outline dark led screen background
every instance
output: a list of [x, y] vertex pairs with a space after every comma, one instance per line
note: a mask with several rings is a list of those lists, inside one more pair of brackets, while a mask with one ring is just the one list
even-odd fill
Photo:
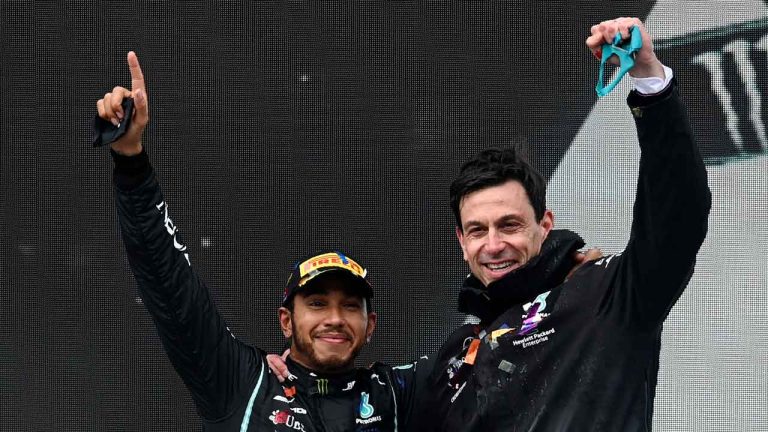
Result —
[[199, 422], [190, 398], [167, 359], [137, 292], [117, 229], [108, 151], [90, 147], [95, 101], [116, 85], [129, 86], [126, 51], [136, 50], [147, 80], [151, 120], [144, 139], [174, 220], [190, 250], [192, 264], [210, 288], [220, 310], [236, 336], [273, 353], [284, 347], [276, 315], [289, 267], [298, 257], [322, 247], [340, 247], [370, 269], [380, 326], [360, 360], [402, 363], [433, 352], [449, 330], [467, 318], [455, 312], [457, 291], [467, 271], [455, 238], [446, 189], [462, 162], [482, 148], [523, 140], [550, 183], [548, 199], [558, 226], [575, 230], [606, 253], [620, 252], [627, 240], [639, 158], [633, 122], [624, 100], [631, 84], [626, 79], [611, 95], [598, 101], [593, 90], [599, 68], [583, 44], [593, 23], [620, 16], [641, 16], [654, 36], [658, 55], [677, 75], [707, 167], [714, 201], [709, 230], [692, 281], [666, 321], [653, 425], [659, 431], [768, 431], [768, 73], [768, 3], [761, 1], [668, 1], [649, 2], [404, 2], [2, 1], [0, 7], [0, 425], [2, 431], [148, 431], [199, 430]]

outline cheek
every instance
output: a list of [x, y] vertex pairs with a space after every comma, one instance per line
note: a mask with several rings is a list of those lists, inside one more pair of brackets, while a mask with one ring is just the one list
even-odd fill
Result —
[[505, 236], [504, 241], [509, 248], [515, 251], [527, 253], [530, 252], [531, 247], [536, 243], [534, 237], [533, 239], [534, 234], [531, 230], [526, 232], [519, 232]]
[[354, 332], [357, 338], [364, 337], [366, 332], [368, 323], [367, 316], [362, 315], [355, 313], [355, 314], [347, 318], [347, 322]]
[[539, 253], [540, 251], [541, 240], [542, 236], [538, 226], [536, 228], [529, 231], [524, 235], [519, 237], [517, 245], [518, 249], [527, 251], [531, 256]]
[[475, 239], [466, 239], [464, 246], [464, 252], [465, 258], [469, 261], [473, 260], [477, 255], [482, 245], [482, 241]]
[[544, 237], [543, 227], [536, 225], [536, 227], [532, 230], [531, 237], [532, 242], [536, 245], [540, 245]]
[[307, 314], [303, 314], [302, 316], [298, 318], [294, 316], [293, 325], [294, 332], [294, 336], [300, 336], [306, 338], [310, 336], [311, 331], [313, 328], [313, 321], [311, 316]]

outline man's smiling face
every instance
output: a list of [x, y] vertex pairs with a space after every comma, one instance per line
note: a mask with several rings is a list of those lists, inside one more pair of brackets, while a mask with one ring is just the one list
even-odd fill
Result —
[[376, 322], [376, 313], [368, 311], [367, 301], [359, 294], [353, 285], [361, 283], [339, 272], [329, 272], [314, 279], [310, 287], [296, 294], [293, 300], [293, 311], [285, 307], [280, 308], [280, 320], [282, 329], [285, 336], [292, 339], [291, 358], [306, 367], [316, 372], [333, 373], [351, 369], [354, 365], [354, 360], [362, 347], [373, 332]]
[[485, 188], [469, 193], [462, 198], [460, 205], [461, 226], [455, 229], [464, 257], [473, 273], [485, 286], [525, 264], [540, 252], [542, 245], [553, 225], [553, 215], [548, 209], [540, 221], [536, 221], [534, 209], [522, 184], [515, 180], [510, 180], [502, 184]]

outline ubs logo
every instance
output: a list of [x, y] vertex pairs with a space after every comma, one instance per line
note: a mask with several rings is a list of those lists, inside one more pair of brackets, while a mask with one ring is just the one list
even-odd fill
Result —
[[286, 411], [276, 410], [272, 412], [269, 418], [273, 423], [275, 425], [284, 425], [289, 428], [298, 431], [304, 432], [305, 428], [303, 424], [297, 420], [295, 418], [291, 411]]

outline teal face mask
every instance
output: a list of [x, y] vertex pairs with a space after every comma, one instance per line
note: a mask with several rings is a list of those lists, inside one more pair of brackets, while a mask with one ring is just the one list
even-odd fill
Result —
[[[620, 34], [617, 33], [612, 44], [604, 44], [602, 47], [602, 53], [598, 81], [596, 87], [596, 91], [599, 97], [603, 97], [612, 91], [614, 87], [618, 84], [627, 72], [633, 68], [635, 64], [635, 54], [642, 46], [642, 36], [639, 28], [633, 25], [630, 29], [630, 37], [628, 41], [623, 41]], [[612, 55], [616, 55], [619, 59], [620, 63], [620, 69], [613, 81], [604, 87], [604, 74], [606, 62]]]

